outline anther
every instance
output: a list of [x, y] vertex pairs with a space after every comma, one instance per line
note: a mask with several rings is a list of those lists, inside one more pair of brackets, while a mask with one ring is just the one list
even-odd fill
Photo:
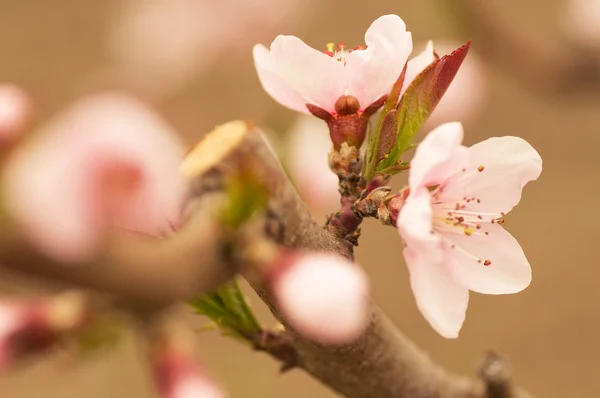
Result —
[[482, 172], [484, 170], [484, 166], [481, 165], [476, 169], [480, 172]]

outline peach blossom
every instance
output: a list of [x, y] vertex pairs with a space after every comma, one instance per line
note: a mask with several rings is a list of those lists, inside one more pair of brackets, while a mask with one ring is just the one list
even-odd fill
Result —
[[463, 324], [468, 303], [469, 290], [486, 294], [507, 294], [519, 292], [527, 287], [531, 280], [531, 271], [529, 263], [517, 241], [502, 227], [504, 216], [520, 201], [522, 189], [527, 182], [537, 179], [542, 169], [542, 161], [538, 153], [525, 140], [515, 137], [490, 138], [469, 148], [462, 146], [463, 130], [459, 122], [441, 125], [430, 133], [420, 144], [411, 163], [409, 178], [409, 194], [398, 218], [397, 225], [405, 243], [404, 254], [410, 274], [411, 285], [418, 307], [432, 327], [444, 337], [456, 338]]

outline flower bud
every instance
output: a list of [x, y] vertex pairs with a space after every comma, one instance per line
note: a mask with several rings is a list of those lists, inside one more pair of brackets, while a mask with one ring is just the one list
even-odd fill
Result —
[[290, 325], [303, 335], [324, 343], [335, 344], [347, 344], [360, 337], [368, 323], [369, 313], [369, 284], [367, 276], [360, 267], [341, 257], [329, 254], [321, 253], [297, 256], [291, 255], [283, 258], [283, 263], [271, 277], [272, 288], [280, 307]]
[[26, 93], [20, 88], [14, 85], [8, 84], [4, 84], [0, 86], [0, 145], [5, 145], [10, 142], [14, 141], [15, 137], [20, 133], [27, 122], [32, 112], [32, 104], [30, 99]]
[[173, 344], [165, 344], [156, 349], [154, 353], [154, 372], [160, 398], [224, 398], [225, 394], [204, 372], [202, 368], [193, 358], [193, 354], [182, 351], [181, 347], [177, 347]]
[[55, 345], [62, 337], [84, 325], [88, 317], [87, 307], [82, 297], [76, 293], [66, 293], [48, 300], [17, 301], [0, 303], [0, 370], [4, 370], [15, 362], [30, 354], [43, 351]]

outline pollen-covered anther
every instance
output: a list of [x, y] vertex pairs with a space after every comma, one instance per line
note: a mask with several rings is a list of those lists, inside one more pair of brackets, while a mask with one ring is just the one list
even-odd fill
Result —
[[340, 43], [336, 45], [333, 41], [327, 44], [324, 53], [335, 59], [340, 62], [343, 62], [344, 66], [346, 65], [346, 56], [356, 50], [363, 50], [367, 48], [364, 46], [358, 46], [353, 49], [347, 49], [345, 43]]
[[484, 266], [488, 266], [491, 265], [491, 261], [490, 260], [486, 260], [483, 262]]
[[483, 165], [481, 165], [476, 169], [480, 172], [484, 171], [484, 169], [485, 169]]

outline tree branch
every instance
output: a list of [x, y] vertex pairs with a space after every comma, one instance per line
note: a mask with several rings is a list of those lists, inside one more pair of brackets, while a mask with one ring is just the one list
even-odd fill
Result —
[[[239, 167], [249, 168], [269, 188], [271, 195], [268, 211], [260, 224], [267, 236], [284, 246], [299, 250], [332, 252], [349, 258], [353, 258], [353, 245], [346, 240], [338, 238], [317, 225], [293, 187], [263, 134], [241, 122], [234, 122], [216, 129], [194, 149], [183, 164], [183, 172], [191, 176], [202, 175], [195, 180], [192, 206], [197, 212], [179, 235], [153, 247], [153, 243], [128, 241], [127, 249], [135, 248], [132, 254], [113, 248], [100, 260], [86, 266], [68, 267], [50, 263], [44, 259], [23, 253], [25, 246], [2, 242], [0, 264], [12, 271], [18, 270], [33, 275], [119, 294], [127, 298], [155, 303], [175, 301], [204, 292], [233, 273], [235, 259], [224, 256], [214, 221], [214, 212], [228, 173]], [[372, 304], [370, 322], [362, 337], [351, 344], [337, 347], [321, 345], [305, 338], [290, 328], [269, 290], [255, 283], [257, 292], [287, 329], [292, 340], [285, 349], [296, 348], [297, 365], [338, 393], [349, 398], [493, 398], [484, 382], [470, 380], [450, 374], [433, 363], [423, 351], [397, 330], [376, 305]], [[516, 389], [511, 398], [529, 398], [527, 394]]]
[[68, 287], [86, 288], [117, 295], [132, 301], [150, 306], [160, 306], [187, 299], [200, 294], [211, 291], [234, 275], [236, 270], [222, 256], [220, 239], [221, 231], [215, 221], [215, 211], [220, 208], [215, 203], [215, 198], [208, 196], [196, 200], [195, 207], [199, 209], [190, 219], [186, 226], [173, 237], [162, 240], [129, 236], [121, 236], [110, 241], [102, 255], [86, 264], [68, 265], [57, 264], [32, 250], [24, 240], [16, 236], [4, 236], [0, 243], [0, 267], [6, 271], [44, 279]]
[[[348, 398], [425, 398], [429, 397], [444, 398], [488, 398], [484, 383], [455, 376], [446, 372], [436, 365], [406, 337], [399, 332], [376, 305], [372, 304], [372, 315], [369, 325], [361, 338], [349, 345], [338, 347], [320, 345], [301, 336], [289, 326], [270, 292], [263, 286], [254, 284], [255, 290], [291, 334], [298, 354], [298, 365], [337, 392]], [[241, 158], [261, 159], [252, 165], [272, 193], [269, 208], [271, 217], [279, 221], [274, 228], [272, 222], [266, 223], [266, 233], [283, 246], [301, 250], [314, 250], [334, 252], [349, 258], [353, 258], [353, 245], [345, 239], [338, 238], [318, 225], [302, 202], [262, 133], [250, 127], [239, 140], [237, 148], [222, 159], [209, 173], [212, 177], [209, 186], [215, 187], [214, 181]], [[226, 126], [212, 132], [212, 142], [229, 141], [226, 137], [231, 133]], [[214, 150], [201, 144], [195, 150], [195, 155], [201, 157], [203, 152]], [[525, 393], [517, 390], [513, 398], [526, 398]], [[199, 184], [197, 192], [208, 191]]]

